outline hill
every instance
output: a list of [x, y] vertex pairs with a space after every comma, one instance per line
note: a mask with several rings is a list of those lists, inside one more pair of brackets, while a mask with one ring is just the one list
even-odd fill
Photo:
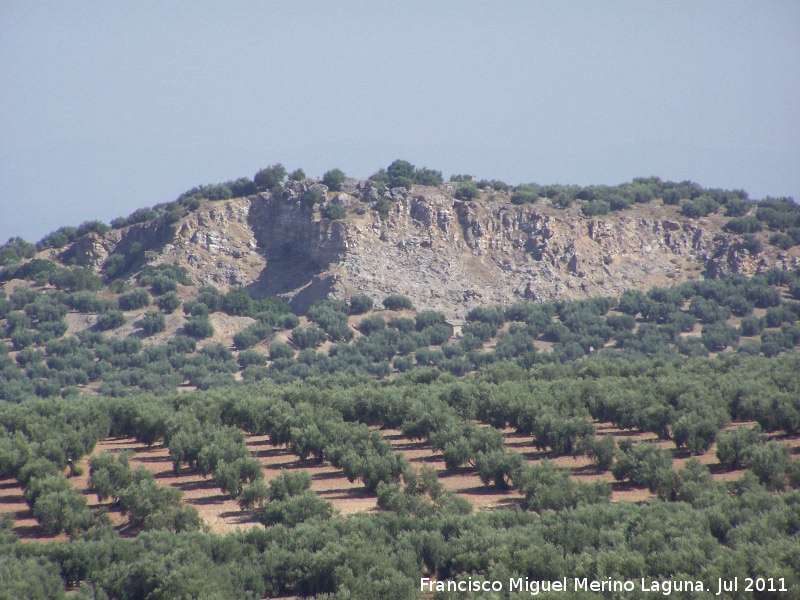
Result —
[[517, 186], [458, 176], [448, 187], [437, 172], [397, 161], [367, 181], [350, 181], [337, 171], [314, 183], [273, 165], [250, 179], [194, 188], [172, 203], [138, 210], [128, 217], [61, 228], [33, 245], [15, 238], [0, 249], [0, 567], [7, 597], [44, 598], [415, 598], [468, 581], [500, 586], [502, 597], [528, 597], [523, 584], [569, 580], [568, 597], [582, 597], [578, 581], [708, 596], [735, 577], [785, 598], [800, 598], [800, 460], [800, 271], [797, 267], [800, 211], [789, 199], [750, 202], [742, 191], [709, 190], [650, 178], [615, 187]]
[[[470, 180], [432, 186], [409, 183], [410, 178], [379, 176], [369, 180], [345, 180], [328, 186], [316, 181], [278, 181], [271, 189], [232, 199], [207, 199], [221, 194], [217, 187], [195, 188], [174, 203], [137, 211], [110, 231], [103, 227], [63, 228], [38, 243], [39, 258], [85, 267], [108, 278], [129, 277], [147, 265], [175, 264], [186, 268], [194, 282], [226, 290], [233, 286], [245, 286], [255, 298], [278, 296], [289, 301], [295, 311], [303, 312], [316, 300], [366, 294], [376, 301], [392, 293], [406, 294], [419, 309], [439, 310], [458, 323], [475, 304], [508, 304], [521, 300], [575, 299], [601, 295], [617, 296], [627, 289], [642, 289], [732, 273], [750, 275], [772, 268], [795, 270], [800, 262], [800, 227], [797, 206], [787, 200], [751, 203], [742, 191], [708, 190], [689, 182], [676, 184], [651, 178], [617, 186], [518, 186], [512, 189], [499, 182], [481, 182], [482, 189]], [[258, 191], [238, 180], [241, 193]], [[387, 185], [405, 182], [408, 188]]]

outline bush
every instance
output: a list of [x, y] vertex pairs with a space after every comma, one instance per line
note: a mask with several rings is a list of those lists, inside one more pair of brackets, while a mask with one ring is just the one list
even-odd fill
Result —
[[358, 326], [359, 331], [366, 336], [368, 336], [377, 331], [380, 331], [386, 328], [386, 323], [381, 315], [373, 315], [363, 319]]
[[609, 213], [611, 209], [611, 205], [607, 202], [602, 200], [593, 200], [585, 203], [581, 210], [584, 215], [588, 217], [605, 215]]
[[528, 510], [540, 512], [547, 509], [558, 511], [568, 508], [574, 508], [580, 503], [596, 503], [609, 502], [611, 495], [611, 486], [606, 482], [597, 482], [593, 484], [587, 484], [578, 482], [567, 472], [558, 469], [552, 461], [545, 460], [523, 472], [518, 486], [525, 498], [524, 506]]
[[520, 474], [524, 462], [522, 456], [515, 452], [507, 452], [504, 450], [492, 450], [487, 452], [478, 452], [475, 459], [475, 466], [479, 476], [484, 485], [488, 486], [492, 484], [499, 489], [509, 489]]
[[585, 438], [579, 445], [579, 451], [590, 458], [597, 469], [601, 471], [606, 471], [612, 467], [615, 451], [615, 443], [614, 438], [611, 434], [607, 434], [601, 437], [594, 436]]
[[294, 358], [294, 351], [290, 345], [283, 342], [277, 341], [272, 343], [269, 350], [269, 358], [274, 361], [282, 358], [286, 359], [290, 359]]
[[128, 311], [135, 310], [146, 307], [150, 304], [150, 296], [146, 290], [139, 288], [127, 294], [120, 296], [118, 300], [119, 307], [121, 310]]
[[345, 207], [331, 202], [324, 206], [321, 212], [322, 217], [333, 220], [344, 219], [347, 215], [347, 211]]
[[100, 331], [107, 331], [122, 326], [126, 321], [124, 314], [118, 310], [112, 309], [98, 315], [96, 326]]
[[714, 212], [718, 209], [718, 204], [714, 199], [707, 195], [703, 195], [684, 204], [681, 209], [681, 214], [690, 218], [695, 218], [704, 217]]
[[769, 237], [769, 243], [782, 249], [783, 250], [787, 250], [798, 244], [797, 241], [792, 237], [786, 234], [778, 232], [773, 234]]
[[315, 348], [327, 339], [326, 333], [320, 328], [313, 326], [307, 327], [297, 327], [292, 332], [292, 340], [300, 349], [311, 348]]
[[468, 201], [477, 199], [480, 195], [480, 191], [475, 182], [471, 181], [467, 181], [460, 184], [456, 190], [455, 197], [462, 200]]
[[286, 177], [286, 170], [282, 164], [278, 163], [260, 170], [255, 174], [253, 182], [259, 191], [263, 191], [270, 190], [284, 181]]
[[761, 252], [763, 248], [762, 242], [755, 237], [751, 235], [746, 235], [743, 240], [741, 244], [742, 248], [752, 255], [755, 255]]
[[223, 311], [230, 315], [239, 316], [247, 315], [251, 309], [253, 301], [246, 289], [240, 287], [230, 289], [221, 302]]
[[184, 314], [194, 317], [198, 317], [203, 316], [207, 317], [209, 314], [209, 309], [207, 305], [201, 302], [195, 301], [190, 301], [183, 304], [183, 310]]
[[749, 234], [761, 231], [762, 227], [761, 223], [754, 217], [735, 217], [726, 223], [723, 229], [726, 231], [738, 234]]
[[373, 301], [371, 297], [365, 294], [356, 294], [349, 299], [350, 313], [352, 315], [356, 315], [363, 314], [373, 309]]
[[672, 473], [672, 458], [668, 452], [651, 443], [643, 442], [633, 444], [628, 438], [620, 441], [617, 459], [612, 468], [612, 475], [618, 480], [629, 479], [634, 485], [645, 485], [652, 491], [657, 491], [661, 484], [669, 479]]
[[170, 292], [158, 298], [156, 301], [157, 306], [165, 313], [170, 314], [174, 312], [182, 303], [175, 292]]
[[307, 178], [305, 173], [302, 168], [298, 168], [291, 172], [288, 176], [291, 181], [303, 181]]
[[198, 316], [190, 319], [184, 326], [184, 333], [189, 336], [199, 339], [203, 339], [211, 337], [214, 335], [214, 328], [207, 316]]
[[204, 286], [200, 288], [196, 301], [203, 304], [207, 307], [207, 312], [213, 313], [222, 309], [223, 301], [223, 296], [217, 289], [211, 286]]
[[328, 171], [324, 174], [322, 181], [323, 184], [333, 191], [338, 191], [342, 183], [346, 180], [346, 176], [340, 169], [336, 168]]
[[424, 167], [416, 169], [414, 176], [414, 181], [418, 184], [428, 186], [439, 186], [443, 184], [442, 172]]
[[138, 323], [141, 328], [148, 336], [164, 331], [166, 328], [166, 320], [162, 312], [154, 311], [148, 311]]
[[410, 299], [405, 296], [396, 294], [393, 294], [385, 297], [382, 303], [387, 310], [413, 310], [414, 306]]
[[281, 316], [278, 323], [281, 328], [287, 330], [296, 328], [299, 324], [299, 318], [295, 315], [291, 313], [288, 313]]
[[756, 425], [751, 428], [740, 426], [735, 430], [722, 432], [717, 436], [717, 446], [716, 455], [722, 465], [730, 469], [738, 469], [744, 467], [754, 447], [764, 443], [764, 436], [762, 435], [760, 426]]

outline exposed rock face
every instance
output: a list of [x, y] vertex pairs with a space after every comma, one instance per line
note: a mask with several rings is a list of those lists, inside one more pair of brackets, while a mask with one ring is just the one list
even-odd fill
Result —
[[[658, 202], [598, 218], [584, 218], [577, 206], [561, 211], [545, 200], [519, 207], [506, 202], [461, 202], [443, 191], [425, 187], [412, 193], [400, 187], [383, 194], [393, 202], [385, 219], [371, 206], [380, 196], [367, 182], [349, 181], [345, 191], [328, 193], [324, 185], [306, 182], [287, 182], [280, 195], [263, 194], [229, 201], [204, 203], [199, 210], [172, 225], [142, 224], [106, 235], [81, 238], [69, 251], [80, 264], [97, 267], [112, 253], [144, 241], [148, 262], [184, 264], [198, 283], [222, 287], [245, 285], [256, 295], [280, 294], [302, 309], [324, 296], [346, 298], [355, 293], [367, 293], [379, 303], [389, 292], [408, 295], [418, 308], [440, 310], [456, 321], [462, 319], [473, 305], [621, 294], [626, 289], [665, 285], [695, 278], [733, 273], [752, 274], [771, 266], [797, 268], [799, 248], [784, 253], [768, 246], [755, 257], [742, 248], [740, 236], [724, 233], [715, 216], [691, 222]], [[320, 217], [320, 204], [310, 204], [308, 189], [316, 189], [330, 201], [348, 208], [348, 218], [334, 221]]]

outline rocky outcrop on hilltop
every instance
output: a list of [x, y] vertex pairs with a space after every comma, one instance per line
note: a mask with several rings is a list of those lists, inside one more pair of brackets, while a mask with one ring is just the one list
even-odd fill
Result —
[[[665, 285], [701, 277], [737, 273], [750, 275], [772, 266], [789, 269], [798, 267], [798, 247], [784, 253], [771, 246], [754, 255], [745, 249], [739, 236], [723, 232], [721, 216], [690, 220], [657, 201], [601, 217], [583, 217], [579, 205], [557, 210], [546, 200], [521, 206], [512, 205], [504, 194], [471, 202], [461, 201], [439, 188], [394, 189], [381, 194], [367, 182], [348, 181], [338, 193], [313, 182], [286, 182], [281, 191], [219, 202], [204, 202], [200, 208], [171, 225], [155, 221], [100, 235], [82, 237], [68, 251], [77, 264], [99, 268], [110, 255], [141, 248], [146, 263], [179, 263], [187, 268], [197, 283], [221, 287], [246, 286], [256, 295], [282, 295], [301, 309], [324, 297], [346, 298], [355, 293], [367, 293], [378, 302], [391, 292], [408, 295], [418, 308], [439, 310], [458, 321], [476, 304], [506, 304], [521, 300], [539, 300], [621, 294], [625, 289]], [[338, 204], [348, 212], [344, 219], [323, 218], [325, 203]]]

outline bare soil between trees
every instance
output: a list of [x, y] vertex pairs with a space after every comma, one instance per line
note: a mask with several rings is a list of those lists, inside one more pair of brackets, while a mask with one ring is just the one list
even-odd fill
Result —
[[[260, 525], [256, 519], [254, 511], [242, 511], [235, 500], [220, 491], [211, 478], [184, 469], [176, 475], [167, 448], [160, 444], [148, 446], [130, 438], [109, 438], [98, 443], [93, 453], [131, 451], [130, 463], [133, 468], [142, 466], [154, 473], [157, 483], [177, 488], [183, 492], [183, 501], [196, 508], [211, 530], [221, 534]], [[341, 470], [326, 462], [302, 461], [288, 449], [274, 446], [270, 442], [268, 436], [248, 436], [245, 441], [251, 453], [262, 465], [267, 483], [283, 470], [306, 470], [312, 477], [311, 489], [343, 515], [377, 510], [377, 496], [365, 490], [359, 481], [349, 482]], [[410, 440], [397, 430], [387, 429], [381, 432], [396, 452], [402, 452], [411, 465], [418, 469], [425, 465], [434, 468], [444, 487], [468, 500], [477, 511], [512, 507], [520, 504], [522, 497], [517, 490], [501, 490], [483, 485], [475, 470], [470, 465], [447, 472], [441, 453], [426, 442]], [[556, 456], [549, 452], [537, 449], [529, 435], [522, 435], [509, 428], [504, 431], [506, 448], [521, 454], [529, 464], [550, 458], [560, 467], [568, 469], [576, 479], [586, 482], [604, 480], [612, 484], [612, 501], [642, 502], [652, 500], [654, 496], [648, 489], [615, 480], [610, 471], [599, 472], [586, 457]], [[55, 536], [44, 534], [24, 500], [24, 491], [15, 479], [0, 480], [0, 513], [14, 513], [14, 533], [25, 541], [65, 541], [66, 534]], [[612, 434], [618, 441], [628, 437], [634, 441], [651, 441], [673, 453], [673, 467], [678, 471], [691, 457], [688, 452], [676, 450], [671, 440], [658, 440], [655, 434], [621, 430], [608, 423], [596, 423], [597, 435]], [[114, 527], [122, 534], [126, 535], [127, 518], [108, 501], [101, 503], [88, 487], [88, 456], [77, 464], [83, 473], [69, 479], [86, 498], [90, 508], [105, 508]], [[707, 452], [694, 458], [710, 468], [714, 480], [729, 481], [740, 478], [744, 470], [726, 470], [716, 458], [716, 447], [712, 446]], [[791, 446], [793, 454], [800, 454], [800, 437], [771, 434], [770, 438]], [[733, 423], [726, 430], [741, 425], [753, 426], [749, 423]]]

